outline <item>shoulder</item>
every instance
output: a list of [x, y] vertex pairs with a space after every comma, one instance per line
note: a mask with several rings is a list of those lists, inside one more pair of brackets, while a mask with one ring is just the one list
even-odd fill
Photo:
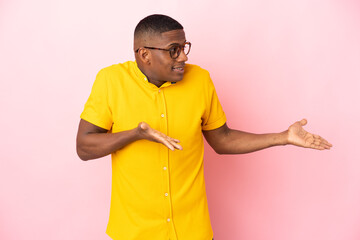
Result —
[[127, 61], [129, 62], [120, 63], [111, 65], [107, 67], [103, 68], [97, 73], [96, 77], [96, 81], [101, 82], [105, 84], [111, 85], [120, 83], [120, 82], [133, 78], [134, 74], [133, 74], [136, 63], [131, 61]]
[[186, 83], [193, 85], [191, 86], [196, 86], [200, 87], [201, 86], [205, 88], [211, 88], [213, 85], [210, 75], [209, 71], [197, 65], [191, 64], [186, 64], [185, 69], [184, 79]]
[[185, 75], [200, 77], [209, 77], [209, 72], [206, 70], [197, 65], [191, 64], [186, 64], [185, 67]]
[[131, 71], [133, 69], [136, 64], [134, 61], [127, 61], [127, 62], [115, 64], [109, 66], [101, 69], [98, 74], [115, 75], [117, 75], [127, 73]]

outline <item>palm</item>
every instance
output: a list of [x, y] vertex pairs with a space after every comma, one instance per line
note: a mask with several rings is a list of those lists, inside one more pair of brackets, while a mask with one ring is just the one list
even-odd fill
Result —
[[170, 137], [161, 132], [150, 127], [147, 123], [143, 122], [141, 122], [140, 124], [139, 122], [138, 128], [141, 129], [141, 132], [145, 140], [146, 139], [155, 142], [161, 143], [167, 147], [171, 150], [173, 150], [177, 149], [182, 150], [182, 148], [179, 144], [180, 141], [176, 139]]
[[306, 118], [302, 120], [297, 122], [291, 125], [288, 130], [288, 140], [290, 144], [307, 148], [311, 148], [320, 150], [329, 149], [332, 145], [326, 141], [326, 140], [319, 136], [308, 132], [303, 129], [303, 127], [307, 122]]

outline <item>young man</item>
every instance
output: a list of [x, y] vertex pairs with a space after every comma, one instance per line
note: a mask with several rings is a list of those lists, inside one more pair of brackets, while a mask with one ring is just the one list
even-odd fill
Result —
[[112, 190], [110, 214], [107, 233], [114, 240], [141, 240], [145, 239], [158, 240], [211, 240], [213, 236], [208, 211], [203, 170], [203, 134], [212, 148], [219, 154], [236, 154], [252, 152], [273, 146], [289, 144], [322, 150], [331, 148], [331, 144], [319, 136], [307, 132], [302, 128], [306, 123], [305, 119], [295, 123], [284, 132], [273, 134], [253, 134], [231, 129], [226, 125], [226, 119], [208, 72], [195, 65], [185, 64], [192, 44], [187, 41], [182, 25], [175, 20], [165, 15], [151, 15], [140, 21], [135, 30], [134, 41], [135, 62], [131, 61], [104, 68], [98, 73], [90, 96], [81, 115], [77, 138], [77, 153], [82, 160], [96, 159], [112, 153]]

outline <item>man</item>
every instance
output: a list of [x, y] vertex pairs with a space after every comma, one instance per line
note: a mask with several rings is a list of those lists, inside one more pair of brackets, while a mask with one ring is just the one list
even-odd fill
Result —
[[113, 65], [103, 69], [98, 73], [90, 96], [81, 115], [77, 138], [77, 150], [79, 157], [83, 160], [93, 159], [112, 154], [112, 191], [110, 213], [107, 234], [115, 240], [141, 240], [145, 239], [158, 240], [211, 240], [213, 236], [208, 211], [203, 171], [203, 134], [212, 148], [219, 154], [236, 154], [252, 152], [273, 146], [290, 144], [319, 150], [330, 149], [331, 144], [319, 136], [307, 132], [302, 128], [306, 123], [305, 119], [295, 123], [284, 132], [273, 134], [252, 134], [228, 128], [225, 115], [220, 104], [208, 72], [195, 65], [185, 64], [191, 45], [186, 39], [183, 27], [175, 20], [165, 15], [151, 15], [140, 21], [135, 30], [134, 39], [134, 49], [136, 62], [129, 62]]

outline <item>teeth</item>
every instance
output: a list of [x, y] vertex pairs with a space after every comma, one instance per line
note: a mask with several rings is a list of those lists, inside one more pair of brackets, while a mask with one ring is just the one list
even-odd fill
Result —
[[180, 72], [184, 71], [184, 68], [182, 67], [174, 67], [171, 69], [175, 70], [182, 71]]

